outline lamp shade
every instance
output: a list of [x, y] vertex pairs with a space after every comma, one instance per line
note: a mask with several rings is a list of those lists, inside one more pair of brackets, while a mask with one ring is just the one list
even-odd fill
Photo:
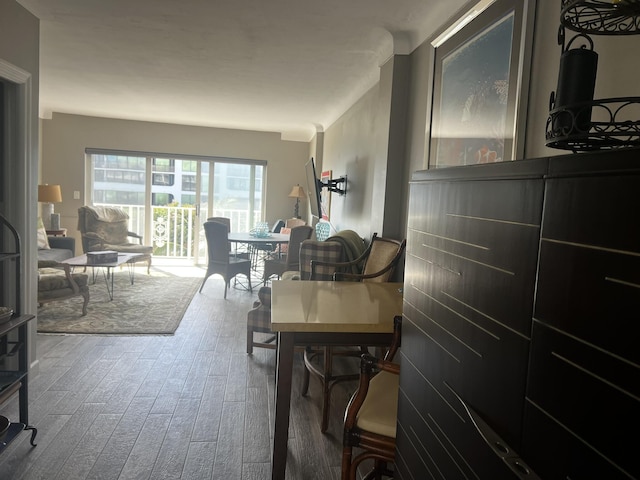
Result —
[[288, 197], [301, 199], [302, 198], [306, 198], [306, 195], [303, 189], [300, 185], [295, 185], [292, 189], [288, 196]]
[[58, 203], [62, 201], [62, 198], [60, 185], [53, 185], [46, 184], [38, 186], [38, 201], [44, 203]]

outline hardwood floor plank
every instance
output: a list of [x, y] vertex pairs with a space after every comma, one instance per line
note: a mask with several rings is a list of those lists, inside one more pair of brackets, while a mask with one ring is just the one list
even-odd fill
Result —
[[241, 480], [242, 476], [242, 452], [244, 432], [243, 427], [244, 423], [245, 407], [244, 402], [225, 402], [223, 405], [223, 410], [213, 470], [212, 480]]
[[254, 463], [269, 463], [271, 455], [271, 439], [269, 433], [269, 407], [267, 399], [267, 387], [265, 383], [262, 389], [258, 388], [249, 388], [247, 391], [247, 397], [245, 413], [243, 454], [243, 462], [251, 464]]
[[215, 458], [215, 451], [217, 446], [216, 442], [195, 442], [191, 441], [189, 445], [187, 456], [181, 478], [181, 480], [198, 480], [209, 479], [212, 477], [213, 465]]
[[142, 429], [148, 414], [152, 406], [154, 399], [149, 397], [143, 398], [134, 397], [129, 407], [118, 423], [107, 443], [86, 478], [93, 480], [114, 480], [120, 478], [120, 473], [130, 454]]
[[188, 454], [192, 431], [194, 427], [199, 404], [199, 399], [195, 398], [182, 398], [178, 403], [168, 429], [161, 446], [157, 460], [154, 465], [150, 478], [154, 480], [180, 480]]
[[209, 376], [206, 381], [203, 395], [197, 415], [195, 425], [192, 436], [192, 442], [217, 442], [219, 429], [223, 410], [223, 403], [226, 380], [226, 376]]
[[119, 422], [121, 415], [113, 414], [100, 414], [96, 418], [92, 425], [88, 428], [81, 440], [71, 454], [67, 458], [55, 477], [55, 480], [84, 480], [87, 476]]
[[120, 474], [119, 479], [123, 480], [147, 478], [151, 478], [150, 473], [158, 457], [159, 451], [168, 428], [171, 421], [171, 415], [163, 414], [149, 414], [147, 418]]

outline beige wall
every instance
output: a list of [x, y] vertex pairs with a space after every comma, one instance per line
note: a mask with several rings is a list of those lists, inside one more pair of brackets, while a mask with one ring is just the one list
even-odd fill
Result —
[[[279, 134], [175, 125], [80, 116], [57, 113], [51, 120], [42, 120], [43, 149], [42, 158], [42, 182], [60, 184], [63, 192], [63, 202], [56, 205], [56, 212], [61, 213], [61, 225], [70, 230], [70, 234], [79, 238], [76, 228], [78, 208], [86, 203], [85, 178], [87, 174], [85, 160], [85, 148], [94, 148], [149, 152], [168, 154], [182, 154], [229, 158], [267, 160], [266, 203], [266, 219], [270, 222], [278, 218], [288, 219], [293, 215], [294, 201], [287, 197], [294, 184], [306, 185], [304, 166], [310, 150], [307, 142], [282, 141]], [[73, 200], [72, 191], [81, 191], [80, 200]], [[302, 212], [307, 205], [301, 205]]]

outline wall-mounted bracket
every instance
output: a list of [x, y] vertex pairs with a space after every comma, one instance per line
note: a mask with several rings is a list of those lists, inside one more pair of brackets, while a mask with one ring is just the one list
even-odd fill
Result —
[[[346, 195], [347, 189], [347, 177], [346, 175], [336, 179], [331, 179], [325, 182], [318, 180], [322, 187], [323, 188], [327, 188], [330, 192], [337, 193], [342, 196]], [[338, 185], [344, 185], [342, 188]]]

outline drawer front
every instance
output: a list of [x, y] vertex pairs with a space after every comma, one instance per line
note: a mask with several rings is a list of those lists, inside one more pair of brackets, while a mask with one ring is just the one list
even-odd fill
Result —
[[[519, 478], [519, 474], [485, 442], [460, 400], [484, 419], [490, 428], [503, 442], [518, 450], [520, 444], [538, 249], [542, 211], [543, 183], [541, 179], [488, 179], [479, 181], [426, 182], [412, 185], [405, 271], [403, 342], [401, 353], [402, 367], [398, 439], [398, 470], [411, 472], [412, 478]], [[518, 455], [511, 453], [513, 463]]]
[[638, 447], [637, 430], [640, 425], [640, 366], [570, 335], [535, 321], [533, 332], [524, 431], [523, 451], [531, 466], [544, 478], [640, 478], [640, 465], [637, 460]]

